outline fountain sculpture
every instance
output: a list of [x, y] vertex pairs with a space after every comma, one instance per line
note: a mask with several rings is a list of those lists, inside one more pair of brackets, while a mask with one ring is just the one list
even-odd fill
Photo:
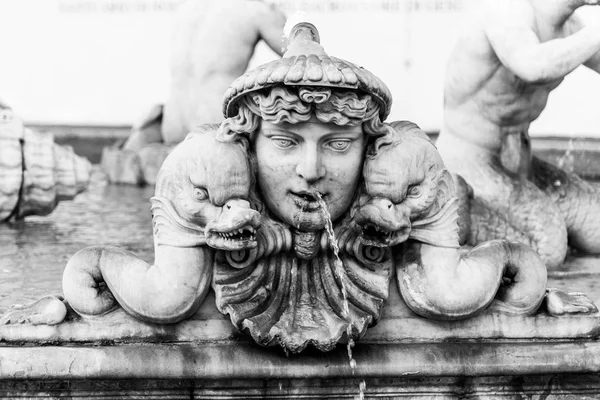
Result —
[[29, 215], [48, 215], [56, 206], [59, 201], [72, 199], [79, 193], [86, 189], [90, 179], [91, 165], [87, 159], [77, 156], [70, 147], [56, 144], [52, 134], [34, 131], [25, 127], [22, 121], [10, 108], [0, 105], [0, 223], [10, 220], [23, 218]]
[[327, 352], [339, 342], [354, 342], [379, 320], [394, 275], [401, 296], [412, 311], [427, 319], [458, 320], [472, 317], [489, 308], [504, 314], [532, 315], [542, 308], [550, 315], [596, 312], [594, 305], [583, 295], [547, 289], [546, 267], [535, 251], [523, 243], [500, 240], [487, 242], [467, 252], [460, 252], [458, 216], [468, 212], [470, 199], [465, 195], [458, 197], [456, 183], [433, 144], [415, 124], [405, 121], [384, 124], [391, 107], [391, 96], [384, 83], [368, 71], [349, 62], [328, 56], [320, 45], [318, 32], [312, 24], [300, 23], [291, 31], [289, 48], [284, 58], [261, 66], [237, 79], [225, 94], [224, 111], [227, 118], [221, 125], [204, 125], [191, 133], [167, 158], [158, 174], [155, 195], [152, 199], [155, 257], [152, 265], [119, 248], [104, 246], [87, 247], [70, 258], [63, 275], [64, 298], [48, 296], [31, 306], [11, 309], [0, 320], [5, 323], [60, 324], [67, 314], [66, 302], [81, 317], [106, 317], [119, 307], [136, 319], [154, 324], [173, 324], [187, 319], [199, 309], [212, 285], [218, 310], [228, 315], [235, 327], [250, 334], [259, 345], [278, 345], [295, 354], [310, 345]]

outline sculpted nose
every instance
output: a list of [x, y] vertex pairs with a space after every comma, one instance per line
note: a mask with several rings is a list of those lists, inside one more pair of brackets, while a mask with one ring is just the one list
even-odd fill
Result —
[[410, 226], [410, 221], [407, 212], [409, 211], [401, 206], [395, 206], [389, 199], [379, 198], [374, 198], [361, 207], [355, 216], [355, 220], [359, 225], [364, 226], [370, 223], [374, 224], [391, 231], [409, 228]]
[[360, 209], [356, 217], [357, 222], [360, 226], [370, 222], [371, 223], [386, 224], [391, 222], [394, 218], [394, 214], [393, 203], [386, 199], [375, 198], [371, 200], [363, 206]]
[[317, 181], [325, 176], [326, 170], [321, 160], [321, 157], [317, 150], [318, 149], [307, 149], [298, 163], [296, 167], [296, 173], [302, 178], [309, 183]]

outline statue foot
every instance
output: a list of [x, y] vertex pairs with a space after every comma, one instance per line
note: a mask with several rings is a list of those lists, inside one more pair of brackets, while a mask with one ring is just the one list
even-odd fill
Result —
[[16, 324], [49, 325], [53, 325], [61, 323], [65, 318], [67, 314], [67, 308], [61, 296], [52, 296], [46, 296], [34, 302], [27, 305], [17, 305], [13, 306], [0, 317], [0, 325]]
[[584, 293], [574, 292], [567, 292], [549, 287], [546, 291], [545, 302], [546, 310], [550, 315], [557, 316], [568, 314], [575, 314], [579, 313], [586, 314], [598, 312], [598, 310], [591, 300]]

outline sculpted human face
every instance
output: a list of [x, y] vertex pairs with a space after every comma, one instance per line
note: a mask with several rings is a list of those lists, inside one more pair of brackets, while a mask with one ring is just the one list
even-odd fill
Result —
[[334, 221], [341, 216], [349, 207], [356, 191], [361, 174], [366, 142], [361, 126], [342, 126], [310, 120], [309, 122], [295, 124], [263, 122], [254, 140], [258, 166], [258, 182], [264, 201], [270, 210], [283, 221], [301, 230], [309, 231], [323, 229], [326, 222], [325, 216], [312, 192], [316, 191], [321, 194]]

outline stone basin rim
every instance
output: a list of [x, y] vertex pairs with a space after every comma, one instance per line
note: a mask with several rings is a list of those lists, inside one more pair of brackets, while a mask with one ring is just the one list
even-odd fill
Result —
[[131, 379], [274, 379], [358, 377], [394, 377], [414, 375], [425, 376], [475, 376], [488, 375], [582, 373], [600, 371], [600, 342], [588, 342], [578, 343], [554, 343], [551, 347], [546, 343], [460, 343], [363, 345], [354, 350], [357, 367], [353, 375], [344, 348], [317, 355], [313, 353], [290, 357], [274, 351], [267, 352], [254, 346], [209, 345], [203, 346], [181, 345], [141, 345], [80, 347], [0, 347], [0, 380], [15, 379]]

